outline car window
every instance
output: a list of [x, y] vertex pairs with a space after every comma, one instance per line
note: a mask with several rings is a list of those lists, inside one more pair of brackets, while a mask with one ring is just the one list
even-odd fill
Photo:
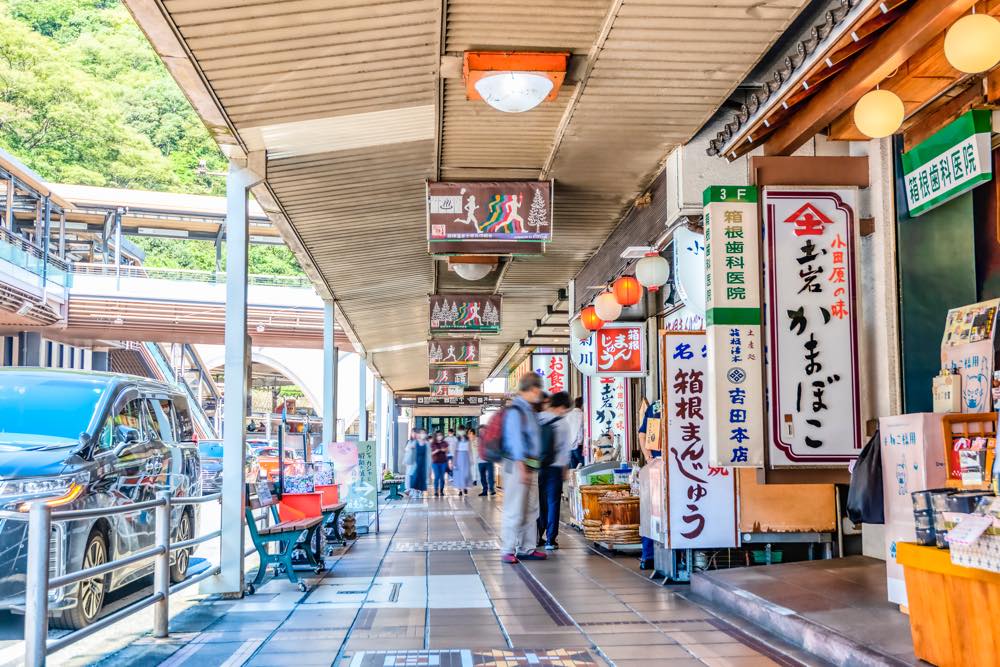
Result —
[[186, 403], [182, 401], [178, 401], [174, 405], [176, 424], [176, 430], [178, 441], [183, 442], [191, 442], [194, 438], [194, 426], [190, 412]]
[[144, 407], [143, 411], [144, 427], [144, 432], [152, 437], [162, 438], [160, 422], [152, 408], [151, 402], [147, 400], [143, 401]]
[[176, 442], [174, 435], [173, 420], [172, 416], [173, 412], [171, 400], [167, 399], [153, 399], [148, 402], [159, 428], [159, 432], [162, 442], [167, 443], [172, 443]]
[[137, 441], [141, 442], [145, 439], [144, 432], [143, 401], [139, 399], [132, 399], [120, 405], [112, 416], [108, 418], [98, 439], [100, 448], [107, 449], [113, 448], [124, 442], [127, 429], [134, 429], [137, 433]]

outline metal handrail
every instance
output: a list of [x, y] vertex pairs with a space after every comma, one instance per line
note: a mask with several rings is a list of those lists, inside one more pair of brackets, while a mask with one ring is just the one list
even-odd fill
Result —
[[[221, 572], [221, 567], [217, 565], [208, 571], [171, 586], [170, 581], [170, 556], [172, 552], [194, 546], [221, 537], [221, 529], [205, 535], [171, 544], [170, 519], [172, 506], [201, 504], [221, 500], [221, 493], [197, 497], [171, 498], [169, 493], [161, 492], [155, 500], [96, 510], [64, 510], [54, 512], [51, 506], [41, 502], [32, 503], [28, 515], [28, 558], [25, 606], [25, 664], [31, 667], [45, 666], [47, 656], [154, 604], [154, 637], [163, 638], [169, 635], [169, 595]], [[113, 561], [57, 577], [50, 577], [49, 570], [51, 532], [53, 523], [104, 516], [139, 512], [150, 508], [155, 509], [155, 545]], [[74, 632], [54, 640], [48, 640], [48, 617], [49, 591], [101, 576], [118, 569], [154, 558], [154, 589], [153, 593]], [[24, 513], [0, 511], [0, 517], [24, 521]]]
[[[226, 273], [221, 271], [217, 272], [193, 269], [154, 267], [139, 265], [122, 265], [117, 267], [112, 264], [76, 262], [68, 269], [75, 274], [119, 276], [129, 278], [157, 279], [198, 282], [217, 284], [226, 284]], [[301, 288], [308, 288], [313, 285], [308, 277], [264, 274], [249, 274], [247, 284]]]
[[17, 248], [39, 260], [45, 260], [50, 264], [64, 271], [70, 271], [71, 264], [55, 255], [45, 250], [17, 234], [16, 234], [5, 228], [0, 227], [0, 239], [8, 244]]

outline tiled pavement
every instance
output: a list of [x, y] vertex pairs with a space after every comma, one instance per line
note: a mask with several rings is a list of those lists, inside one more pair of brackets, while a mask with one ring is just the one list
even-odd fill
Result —
[[513, 665], [698, 665], [742, 667], [800, 664], [683, 597], [680, 592], [651, 583], [637, 571], [634, 557], [609, 557], [589, 548], [577, 531], [565, 527], [560, 539], [561, 549], [548, 560], [511, 566], [500, 563], [495, 542], [502, 498], [450, 497], [389, 505], [381, 517], [382, 533], [361, 538], [330, 560], [328, 573], [311, 580], [310, 590], [303, 595], [285, 581], [268, 581], [255, 596], [236, 601], [210, 598], [172, 620], [170, 640], [143, 639], [97, 663], [102, 665], [225, 666], [335, 665], [347, 667]]

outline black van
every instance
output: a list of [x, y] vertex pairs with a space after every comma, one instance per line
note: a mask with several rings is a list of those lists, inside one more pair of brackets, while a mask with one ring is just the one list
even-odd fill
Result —
[[[166, 489], [175, 497], [200, 496], [200, 466], [188, 401], [176, 388], [144, 378], [106, 373], [30, 368], [0, 369], [0, 510], [25, 512], [29, 503], [41, 499], [60, 510], [115, 507], [152, 499]], [[53, 524], [50, 572], [52, 577], [118, 559], [154, 544], [154, 510]], [[153, 563], [149, 560], [54, 592], [50, 598], [53, 626], [74, 629], [88, 625], [99, 615], [106, 593], [152, 573]], [[0, 608], [17, 610], [23, 603], [26, 572], [27, 522], [0, 517]], [[177, 542], [196, 536], [197, 506], [174, 506], [171, 517], [172, 538]], [[175, 583], [186, 577], [191, 550], [182, 550], [173, 554], [170, 576]]]

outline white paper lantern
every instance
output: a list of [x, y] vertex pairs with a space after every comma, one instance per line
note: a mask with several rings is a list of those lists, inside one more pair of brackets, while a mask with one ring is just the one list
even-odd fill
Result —
[[578, 317], [571, 321], [570, 326], [572, 336], [578, 340], [585, 340], [590, 337], [592, 332], [585, 327], [581, 319]]
[[605, 322], [610, 322], [615, 320], [621, 315], [622, 307], [612, 292], [604, 292], [598, 296], [594, 303], [595, 310], [598, 317]]
[[670, 277], [670, 266], [669, 261], [656, 253], [651, 253], [639, 260], [635, 267], [635, 271], [636, 277], [640, 283], [649, 290], [653, 292], [657, 291], [662, 285], [666, 284]]
[[856, 126], [865, 135], [872, 138], [883, 138], [894, 134], [900, 127], [905, 117], [905, 111], [903, 103], [899, 96], [888, 90], [877, 89], [867, 93], [856, 103], [853, 115]]
[[990, 15], [980, 13], [963, 16], [954, 23], [947, 31], [944, 43], [944, 53], [949, 63], [958, 70], [967, 73], [979, 73], [992, 69], [1000, 60], [1000, 21]]

